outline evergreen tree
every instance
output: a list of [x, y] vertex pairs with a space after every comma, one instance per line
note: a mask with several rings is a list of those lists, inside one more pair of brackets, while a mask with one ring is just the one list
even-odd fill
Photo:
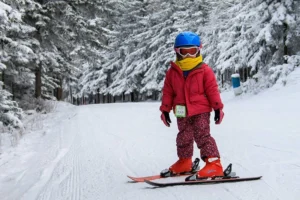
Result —
[[26, 40], [22, 42], [14, 37], [17, 32], [24, 31], [24, 34], [26, 34], [28, 30], [32, 30], [29, 27], [24, 25], [20, 17], [21, 13], [11, 7], [10, 5], [0, 2], [0, 40], [1, 44], [0, 59], [0, 116], [0, 122], [6, 126], [17, 128], [22, 127], [22, 124], [20, 120], [22, 116], [22, 110], [18, 106], [16, 102], [11, 100], [11, 94], [2, 88], [5, 88], [2, 78], [6, 72], [9, 75], [16, 73], [18, 69], [14, 64], [19, 63], [26, 64], [29, 58], [28, 58], [26, 53], [31, 53], [30, 49], [27, 45]]
[[208, 13], [208, 21], [204, 27], [205, 31], [202, 38], [203, 45], [203, 49], [204, 61], [208, 64], [215, 69], [218, 65], [216, 63], [219, 57], [221, 52], [219, 47], [223, 44], [220, 44], [227, 39], [219, 36], [227, 26], [227, 23], [230, 19], [236, 15], [236, 13], [227, 12], [239, 1], [235, 0], [225, 0], [227, 1], [219, 0], [213, 0], [215, 1], [210, 1], [203, 4], [204, 8], [208, 10], [204, 13]]
[[3, 53], [7, 59], [5, 59], [4, 63], [7, 67], [3, 72], [6, 80], [5, 85], [6, 89], [12, 92], [14, 100], [16, 98], [20, 99], [24, 93], [29, 92], [29, 88], [31, 88], [33, 84], [34, 77], [31, 71], [33, 68], [37, 55], [34, 50], [35, 46], [39, 45], [38, 41], [32, 37], [36, 29], [29, 25], [24, 22], [23, 18], [26, 13], [26, 9], [30, 9], [36, 5], [33, 1], [28, 0], [26, 3], [20, 0], [3, 0], [8, 5], [10, 9], [6, 10], [9, 13], [7, 23], [3, 24], [2, 40], [2, 49]]
[[139, 50], [138, 46], [144, 46], [139, 42], [144, 42], [136, 38], [141, 38], [146, 35], [145, 31], [145, 27], [148, 23], [147, 18], [147, 14], [145, 8], [148, 3], [143, 3], [143, 1], [131, 0], [126, 3], [120, 10], [120, 14], [118, 24], [115, 30], [117, 34], [115, 40], [112, 40], [111, 46], [113, 50], [109, 57], [109, 62], [104, 65], [104, 68], [108, 69], [107, 72], [108, 77], [107, 78], [109, 89], [106, 91], [114, 96], [119, 96], [123, 94], [131, 94], [133, 98], [139, 93], [140, 88], [138, 87], [139, 83], [140, 77], [135, 75], [134, 74], [130, 75], [133, 71], [138, 63], [138, 61], [141, 57], [141, 53]]
[[[81, 88], [79, 94], [80, 95], [92, 93], [97, 93], [100, 89], [101, 93], [107, 93], [107, 85], [109, 80], [107, 78], [110, 71], [107, 66], [105, 69], [103, 66], [106, 63], [110, 63], [113, 58], [113, 55], [109, 53], [113, 52], [113, 48], [111, 44], [115, 44], [116, 32], [111, 30], [116, 28], [117, 24], [116, 20], [120, 18], [121, 11], [119, 10], [123, 8], [123, 2], [118, 0], [104, 1], [99, 1], [99, 0], [92, 3], [89, 1], [81, 2], [79, 9], [82, 9], [82, 15], [86, 18], [88, 26], [86, 27], [87, 33], [84, 37], [85, 42], [82, 46], [88, 54], [86, 58], [82, 59], [83, 63], [81, 64], [86, 67], [79, 82]], [[90, 15], [85, 15], [88, 8]], [[77, 7], [80, 5], [76, 5]]]
[[18, 106], [17, 102], [10, 100], [11, 94], [5, 90], [4, 91], [1, 87], [3, 83], [0, 80], [0, 122], [1, 122], [6, 126], [16, 128], [21, 128], [23, 125], [21, 121], [23, 114], [22, 109]]
[[265, 75], [270, 73], [269, 69], [270, 67], [284, 62], [284, 48], [288, 41], [284, 39], [284, 34], [291, 34], [286, 31], [285, 25], [289, 26], [295, 23], [293, 12], [293, 1], [288, 0], [279, 2], [276, 0], [263, 1], [263, 0], [248, 1], [244, 0], [235, 5], [231, 5], [226, 11], [226, 16], [229, 17], [226, 21], [222, 18], [222, 14], [218, 16], [217, 24], [223, 24], [223, 26], [217, 27], [214, 31], [218, 33], [217, 37], [213, 37], [216, 42], [217, 40], [216, 52], [218, 56], [215, 60], [215, 65], [220, 73], [219, 74], [238, 72], [242, 75], [242, 80], [246, 80], [250, 76], [257, 74], [256, 78], [262, 78], [261, 74]]
[[[82, 46], [80, 42], [80, 34], [84, 34], [84, 30], [85, 23], [81, 16], [76, 12], [71, 4], [59, 1], [57, 2], [49, 2], [43, 5], [42, 16], [36, 17], [36, 15], [32, 17], [38, 29], [37, 37], [38, 37], [41, 44], [39, 51], [39, 55], [38, 66], [41, 71], [43, 89], [43, 97], [50, 98], [53, 90], [55, 92], [54, 96], [59, 99], [61, 99], [62, 83], [64, 83], [68, 86], [72, 85], [72, 81], [74, 81], [76, 73], [79, 71], [78, 66], [76, 66], [75, 61], [80, 61], [79, 52]], [[81, 29], [81, 31], [77, 30]]]

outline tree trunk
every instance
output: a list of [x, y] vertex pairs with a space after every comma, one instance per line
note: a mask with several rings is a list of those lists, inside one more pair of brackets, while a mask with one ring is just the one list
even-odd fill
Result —
[[62, 78], [60, 78], [60, 87], [57, 88], [57, 99], [58, 101], [62, 100]]
[[12, 95], [12, 100], [15, 101], [15, 86], [14, 82], [11, 83]]
[[62, 100], [62, 88], [58, 87], [60, 88], [57, 88], [57, 99], [58, 101]]
[[0, 81], [4, 82], [3, 83], [3, 85], [2, 85], [1, 89], [5, 89], [4, 80], [4, 71], [0, 71]]
[[100, 89], [98, 87], [97, 92], [97, 103], [100, 104]]
[[[283, 39], [284, 49], [284, 56], [287, 56], [288, 54], [288, 48], [286, 44], [287, 39], [288, 25], [287, 23], [282, 24], [284, 25], [284, 35]], [[287, 64], [287, 59], [288, 58], [284, 57], [284, 63]]]
[[221, 75], [221, 79], [222, 87], [224, 87], [224, 77], [222, 73]]
[[72, 92], [72, 88], [70, 84], [69, 86], [69, 90], [70, 94], [69, 93], [70, 97], [70, 101], [72, 101], [69, 103], [74, 104]]
[[41, 80], [41, 68], [39, 67], [37, 67], [35, 73], [35, 77], [36, 81], [35, 86], [35, 96], [36, 98], [40, 98], [41, 96], [42, 81]]
[[123, 92], [122, 95], [122, 102], [125, 102], [125, 92]]

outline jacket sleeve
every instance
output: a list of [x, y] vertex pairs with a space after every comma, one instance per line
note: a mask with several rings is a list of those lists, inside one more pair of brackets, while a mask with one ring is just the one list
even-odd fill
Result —
[[174, 91], [172, 85], [171, 86], [170, 74], [170, 70], [168, 70], [166, 74], [165, 81], [164, 79], [164, 84], [162, 92], [162, 102], [160, 107], [160, 111], [163, 111], [170, 112], [172, 108], [173, 104]]
[[218, 88], [217, 79], [216, 81], [215, 75], [212, 69], [208, 66], [207, 66], [204, 72], [204, 90], [207, 97], [210, 103], [211, 107], [215, 110], [219, 109], [223, 109], [224, 106], [222, 102]]

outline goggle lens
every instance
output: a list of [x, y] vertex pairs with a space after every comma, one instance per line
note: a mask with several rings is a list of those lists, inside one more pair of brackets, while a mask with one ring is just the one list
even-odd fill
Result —
[[198, 52], [198, 48], [194, 48], [196, 47], [192, 48], [187, 48], [189, 49], [183, 48], [179, 48], [180, 54], [185, 55], [187, 54], [194, 55]]
[[200, 48], [198, 47], [178, 47], [180, 48], [175, 48], [175, 51], [179, 54], [184, 57], [188, 56], [186, 55], [194, 56], [198, 53]]

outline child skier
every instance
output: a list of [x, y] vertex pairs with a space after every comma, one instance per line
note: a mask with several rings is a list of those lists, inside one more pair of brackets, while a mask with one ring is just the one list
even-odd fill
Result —
[[202, 61], [202, 56], [200, 53], [201, 46], [202, 48], [200, 37], [196, 34], [192, 32], [182, 32], [176, 36], [175, 42], [176, 62], [171, 62], [171, 68], [167, 71], [163, 88], [162, 102], [160, 108], [161, 113], [161, 118], [165, 125], [169, 127], [171, 122], [169, 113], [172, 109], [177, 119], [177, 123], [179, 131], [176, 139], [178, 160], [169, 169], [173, 174], [177, 174], [192, 171], [193, 142], [195, 141], [200, 151], [201, 158], [206, 164], [202, 169], [198, 171], [197, 177], [204, 177], [223, 176], [223, 171], [220, 159], [220, 155], [215, 140], [210, 134], [210, 113], [213, 109], [215, 113], [214, 120], [216, 124], [221, 124], [224, 115], [223, 110], [223, 104], [221, 100], [216, 79], [213, 70], [207, 64]]

